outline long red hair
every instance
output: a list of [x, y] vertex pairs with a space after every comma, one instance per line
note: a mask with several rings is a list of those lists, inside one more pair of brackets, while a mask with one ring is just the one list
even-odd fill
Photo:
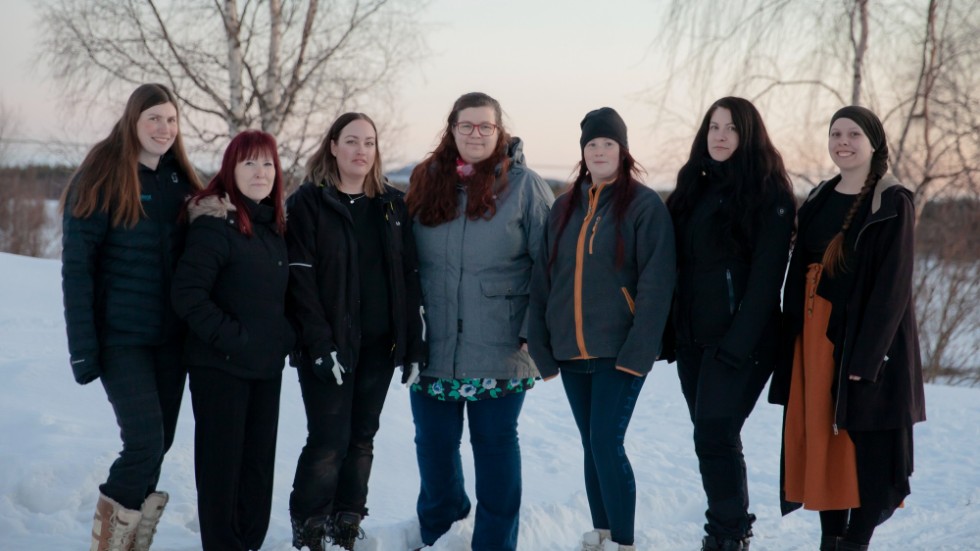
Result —
[[491, 107], [495, 114], [495, 123], [497, 127], [497, 141], [495, 149], [489, 158], [473, 165], [474, 174], [466, 179], [468, 199], [464, 215], [470, 219], [490, 219], [496, 214], [496, 196], [504, 191], [507, 185], [507, 172], [510, 160], [507, 152], [511, 138], [503, 126], [501, 107], [495, 99], [484, 93], [475, 92], [465, 94], [456, 100], [448, 117], [447, 124], [439, 144], [412, 172], [406, 202], [411, 215], [417, 217], [420, 223], [427, 226], [435, 226], [455, 219], [460, 215], [457, 200], [457, 185], [460, 181], [457, 171], [457, 160], [460, 156], [453, 134], [460, 110], [477, 107]]

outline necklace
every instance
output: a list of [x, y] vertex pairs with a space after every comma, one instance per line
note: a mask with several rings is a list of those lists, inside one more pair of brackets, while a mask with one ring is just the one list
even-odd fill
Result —
[[349, 194], [345, 192], [341, 191], [349, 200], [350, 204], [354, 204], [355, 202], [356, 201], [364, 197], [365, 197], [365, 193], [355, 194]]

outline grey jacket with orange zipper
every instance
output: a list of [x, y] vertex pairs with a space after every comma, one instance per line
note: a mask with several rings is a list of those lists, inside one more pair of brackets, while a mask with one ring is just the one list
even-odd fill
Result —
[[[528, 340], [529, 350], [542, 376], [546, 378], [559, 373], [558, 361], [594, 358], [616, 358], [616, 368], [637, 375], [646, 375], [658, 357], [676, 280], [674, 231], [669, 213], [657, 193], [639, 184], [632, 202], [618, 228], [613, 211], [611, 184], [597, 186], [582, 186], [583, 197], [563, 233], [549, 269], [549, 261], [561, 216], [569, 202], [569, 193], [558, 198], [551, 212], [546, 235], [533, 269]], [[622, 232], [624, 251], [621, 266], [616, 265], [617, 232]]]

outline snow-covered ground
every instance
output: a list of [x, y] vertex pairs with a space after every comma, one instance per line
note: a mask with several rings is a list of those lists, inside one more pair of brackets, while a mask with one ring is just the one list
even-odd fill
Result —
[[[119, 448], [118, 431], [100, 383], [75, 385], [68, 365], [61, 302], [59, 262], [0, 254], [0, 551], [48, 551], [87, 548], [97, 488]], [[872, 549], [980, 550], [980, 388], [926, 387], [929, 421], [916, 427], [916, 471], [907, 505], [877, 532]], [[637, 478], [636, 546], [642, 550], [698, 550], [705, 505], [691, 439], [691, 429], [673, 366], [658, 363], [643, 390], [627, 438], [627, 447]], [[530, 391], [521, 420], [524, 487], [519, 549], [537, 551], [575, 551], [581, 533], [591, 528], [581, 473], [581, 447], [560, 382], [548, 382]], [[359, 550], [404, 551], [420, 543], [414, 509], [418, 483], [407, 391], [393, 381], [377, 441], [365, 529], [368, 537], [356, 545]], [[816, 513], [800, 511], [782, 519], [778, 509], [779, 436], [782, 411], [761, 399], [743, 432], [756, 522], [752, 550], [815, 550], [820, 532]], [[193, 421], [189, 396], [185, 398], [176, 441], [165, 462], [160, 488], [172, 494], [154, 545], [155, 551], [188, 551], [200, 548], [193, 473]], [[295, 372], [287, 367], [284, 378], [273, 515], [263, 551], [291, 551], [287, 505], [295, 462], [305, 437], [305, 420]], [[433, 550], [468, 551], [473, 518], [458, 523]], [[465, 461], [472, 499], [472, 460], [464, 444]]]

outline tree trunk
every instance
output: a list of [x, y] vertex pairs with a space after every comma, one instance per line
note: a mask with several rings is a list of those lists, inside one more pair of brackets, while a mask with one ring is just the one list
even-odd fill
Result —
[[281, 83], [282, 69], [281, 65], [282, 19], [282, 5], [281, 0], [269, 0], [270, 31], [268, 53], [268, 64], [266, 74], [265, 90], [263, 94], [263, 100], [260, 105], [261, 109], [261, 127], [264, 132], [277, 133], [281, 116]]
[[242, 77], [243, 69], [243, 59], [240, 38], [240, 32], [241, 26], [238, 17], [237, 0], [224, 0], [223, 16], [228, 52], [229, 94], [229, 110], [231, 114], [227, 118], [229, 135], [233, 136], [242, 130], [244, 115], [244, 90]]
[[855, 4], [854, 8], [857, 13], [859, 28], [859, 36], [855, 39], [853, 30], [855, 14], [853, 10], [851, 15], [852, 31], [851, 35], [854, 48], [852, 92], [851, 101], [852, 105], [860, 105], [863, 70], [863, 64], [868, 45], [869, 26], [868, 15], [867, 0], [855, 0]]

